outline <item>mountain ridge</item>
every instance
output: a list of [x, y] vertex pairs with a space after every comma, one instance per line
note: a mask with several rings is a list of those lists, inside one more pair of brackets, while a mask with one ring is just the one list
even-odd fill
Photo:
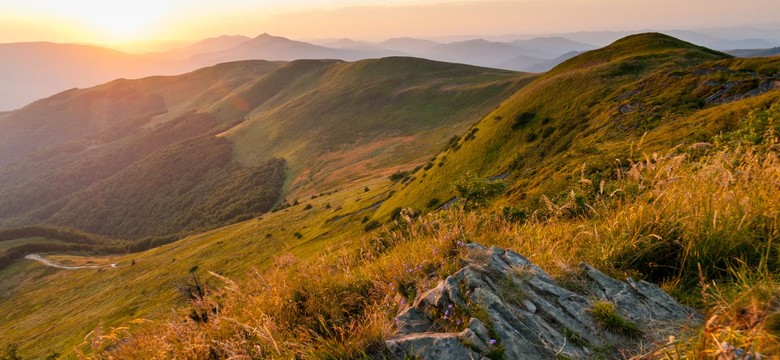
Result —
[[[780, 62], [775, 58], [740, 59], [658, 34], [644, 34], [574, 57], [545, 74], [523, 74], [408, 58], [377, 59], [353, 63], [308, 60], [289, 64], [268, 63], [269, 73], [237, 83], [235, 89], [201, 103], [199, 116], [218, 124], [208, 141], [233, 145], [242, 166], [259, 165], [268, 157], [284, 158], [296, 179], [287, 178], [280, 206], [264, 215], [195, 235], [148, 251], [99, 258], [118, 265], [106, 271], [66, 272], [19, 260], [0, 272], [1, 331], [10, 335], [1, 341], [21, 343], [20, 352], [41, 357], [54, 350], [131, 358], [166, 346], [170, 358], [200, 348], [222, 353], [287, 357], [360, 357], [380, 353], [396, 326], [391, 323], [398, 311], [462, 267], [464, 259], [483, 265], [490, 252], [464, 253], [471, 242], [500, 246], [526, 255], [565, 287], [576, 289], [583, 284], [576, 263], [585, 260], [612, 276], [630, 276], [665, 285], [677, 299], [705, 310], [721, 311], [722, 301], [709, 308], [699, 302], [701, 279], [733, 283], [739, 294], [754, 294], [739, 280], [760, 274], [725, 270], [759, 264], [776, 273], [777, 261], [769, 256], [778, 225], [776, 131], [769, 119], [776, 119], [780, 100]], [[515, 306], [531, 309], [517, 284], [532, 278], [529, 267], [492, 275], [491, 292], [516, 300]], [[447, 304], [432, 311], [430, 321], [458, 333], [471, 318], [491, 319], [490, 309], [473, 308], [468, 317], [454, 317]], [[602, 306], [612, 330], [634, 335], [636, 330], [613, 315], [622, 308], [618, 300]], [[658, 347], [673, 354], [700, 346], [700, 338], [683, 338]], [[281, 154], [265, 150], [266, 138], [287, 133], [277, 139], [298, 139]], [[385, 148], [401, 144], [407, 138], [407, 150], [387, 154]], [[56, 261], [93, 261], [76, 256], [60, 255]], [[28, 316], [55, 299], [60, 306]], [[719, 328], [730, 310], [710, 318]], [[363, 130], [359, 138], [342, 136], [350, 130]], [[175, 117], [162, 115], [163, 125], [173, 126]], [[703, 331], [723, 339], [717, 329], [707, 327]], [[579, 340], [563, 332], [565, 345]], [[209, 294], [194, 297], [202, 283]], [[247, 328], [263, 335], [247, 337]], [[380, 130], [370, 125], [393, 124]], [[582, 307], [592, 315], [595, 306]]]

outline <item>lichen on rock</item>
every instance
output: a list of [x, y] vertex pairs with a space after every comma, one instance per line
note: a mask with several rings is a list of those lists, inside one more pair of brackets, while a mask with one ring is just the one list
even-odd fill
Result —
[[[389, 351], [397, 358], [442, 359], [540, 359], [557, 358], [584, 359], [596, 357], [620, 357], [635, 351], [640, 344], [664, 339], [682, 327], [701, 323], [702, 317], [692, 309], [680, 304], [656, 285], [644, 281], [616, 280], [585, 264], [581, 264], [578, 286], [563, 287], [540, 268], [524, 257], [510, 250], [468, 244], [465, 266], [432, 289], [419, 295], [412, 304], [401, 309], [395, 319], [397, 334], [386, 342]], [[606, 310], [593, 312], [594, 305]]]

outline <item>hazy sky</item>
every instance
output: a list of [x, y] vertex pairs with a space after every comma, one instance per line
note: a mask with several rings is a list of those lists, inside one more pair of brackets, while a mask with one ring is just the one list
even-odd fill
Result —
[[417, 36], [531, 34], [592, 30], [628, 30], [747, 26], [780, 27], [780, 0], [550, 0], [480, 1], [385, 0], [381, 1], [347, 0], [136, 0], [130, 1], [108, 0], [0, 0], [0, 42], [35, 41], [114, 43], [155, 39], [166, 40], [191, 40], [225, 34], [240, 34], [252, 36], [265, 32], [298, 39], [351, 37], [358, 39], [375, 40], [404, 36]]

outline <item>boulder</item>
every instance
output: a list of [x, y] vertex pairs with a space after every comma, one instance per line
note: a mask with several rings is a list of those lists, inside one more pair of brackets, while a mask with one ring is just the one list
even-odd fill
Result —
[[[680, 304], [654, 284], [630, 279], [620, 282], [585, 264], [581, 264], [578, 274], [562, 284], [524, 257], [510, 250], [468, 244], [465, 259], [466, 265], [433, 288], [421, 294], [408, 306], [401, 309], [395, 320], [397, 335], [386, 342], [389, 351], [395, 358], [444, 359], [479, 359], [500, 357], [506, 359], [545, 359], [552, 358], [586, 359], [595, 357], [622, 358], [635, 352], [640, 345], [664, 340], [682, 327], [700, 324], [703, 317], [690, 308]], [[627, 324], [633, 324], [628, 330], [607, 323], [592, 312], [596, 302], [607, 303]]]

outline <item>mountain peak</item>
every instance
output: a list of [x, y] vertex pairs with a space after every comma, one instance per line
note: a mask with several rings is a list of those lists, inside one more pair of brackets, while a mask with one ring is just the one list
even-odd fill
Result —
[[643, 55], [652, 54], [683, 57], [686, 61], [694, 62], [721, 59], [731, 57], [726, 54], [690, 43], [665, 34], [654, 32], [625, 36], [605, 47], [584, 53], [565, 62], [556, 67], [553, 72], [583, 68], [607, 62], [618, 61]]
[[268, 33], [263, 33], [254, 38], [254, 40], [262, 40], [281, 39], [285, 39], [287, 38], [272, 35]]

